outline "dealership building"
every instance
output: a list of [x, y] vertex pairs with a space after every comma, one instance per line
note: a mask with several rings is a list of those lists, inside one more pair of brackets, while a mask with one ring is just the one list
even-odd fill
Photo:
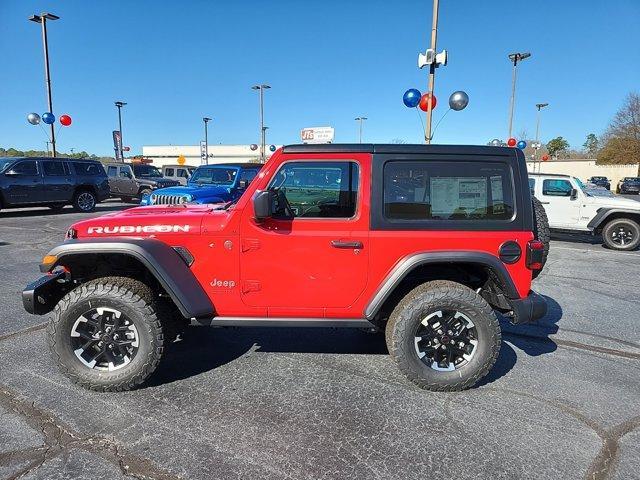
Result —
[[[169, 145], [165, 146], [142, 146], [142, 156], [153, 160], [153, 165], [157, 166], [181, 164], [199, 166], [204, 163], [204, 152], [200, 145]], [[236, 162], [248, 163], [251, 162], [260, 162], [260, 150], [259, 146], [246, 144], [248, 145], [208, 145], [208, 164]], [[265, 155], [267, 159], [271, 156], [273, 152], [281, 146], [267, 144], [265, 148]], [[182, 157], [184, 161], [178, 161]]]

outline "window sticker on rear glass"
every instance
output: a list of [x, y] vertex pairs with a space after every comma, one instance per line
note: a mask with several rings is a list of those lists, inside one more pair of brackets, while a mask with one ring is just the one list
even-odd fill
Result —
[[430, 179], [431, 200], [432, 215], [446, 218], [456, 215], [464, 215], [477, 214], [479, 209], [486, 210], [487, 200], [487, 179], [482, 177], [447, 177], [441, 178], [438, 177]]

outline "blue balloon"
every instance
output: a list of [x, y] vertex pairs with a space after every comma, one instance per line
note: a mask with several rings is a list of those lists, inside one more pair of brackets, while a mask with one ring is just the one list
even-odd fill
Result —
[[54, 114], [53, 114], [49, 112], [45, 112], [42, 116], [42, 121], [46, 124], [52, 124], [54, 123], [56, 118], [55, 118]]
[[422, 95], [420, 91], [416, 89], [409, 89], [404, 93], [403, 97], [403, 101], [404, 105], [410, 108], [415, 108], [419, 103]]
[[522, 140], [517, 143], [517, 148], [521, 149], [525, 149], [527, 145], [527, 143], [523, 140]]
[[275, 152], [276, 150], [276, 146], [274, 145], [270, 145], [269, 149], [270, 149], [271, 152]]

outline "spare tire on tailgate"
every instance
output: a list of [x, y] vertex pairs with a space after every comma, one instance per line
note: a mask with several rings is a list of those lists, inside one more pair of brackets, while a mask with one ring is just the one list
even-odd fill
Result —
[[[532, 197], [532, 203], [534, 218], [534, 229], [533, 231], [535, 239], [541, 241], [544, 245], [542, 264], [543, 269], [546, 263], [549, 250], [550, 240], [550, 234], [548, 218], [543, 205], [537, 198]], [[533, 277], [534, 279], [541, 273], [542, 269], [533, 271]]]

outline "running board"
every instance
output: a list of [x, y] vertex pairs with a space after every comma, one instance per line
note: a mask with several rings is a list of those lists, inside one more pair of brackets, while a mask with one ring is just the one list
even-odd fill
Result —
[[207, 319], [198, 319], [197, 322], [203, 325], [216, 326], [234, 326], [257, 327], [335, 327], [358, 328], [371, 328], [375, 326], [366, 319], [342, 318], [305, 318], [273, 317], [269, 318], [263, 317], [215, 317], [209, 320]]

